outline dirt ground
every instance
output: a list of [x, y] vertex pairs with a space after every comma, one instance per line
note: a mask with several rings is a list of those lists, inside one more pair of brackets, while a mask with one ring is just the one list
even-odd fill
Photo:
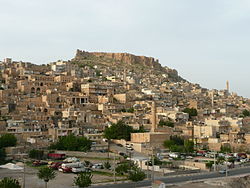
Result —
[[[68, 173], [69, 174], [58, 172], [57, 170], [57, 175], [55, 179], [50, 181], [49, 182], [48, 187], [51, 188], [66, 188], [73, 187], [73, 183], [74, 179], [77, 175], [76, 174]], [[44, 182], [37, 177], [37, 169], [29, 167], [27, 167], [26, 170], [25, 181], [26, 179], [26, 188], [44, 188]], [[0, 179], [4, 177], [12, 177], [18, 179], [20, 183], [22, 182], [23, 178], [23, 171], [17, 170], [1, 169], [0, 167]], [[94, 174], [92, 180], [92, 182], [99, 183], [99, 182], [103, 182], [112, 181], [113, 177], [101, 175]], [[119, 179], [123, 179], [123, 177], [117, 177], [117, 181]]]

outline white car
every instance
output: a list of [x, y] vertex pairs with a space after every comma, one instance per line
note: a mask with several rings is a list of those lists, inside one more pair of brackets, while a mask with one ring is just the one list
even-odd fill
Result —
[[220, 174], [225, 174], [229, 172], [225, 169], [219, 171]]
[[71, 163], [78, 162], [79, 162], [79, 159], [75, 157], [71, 157], [64, 159], [63, 162]]
[[243, 159], [240, 159], [240, 162], [245, 163], [243, 162], [248, 162], [250, 160], [247, 158]]
[[98, 164], [94, 164], [92, 167], [92, 168], [97, 169], [103, 169], [104, 168], [102, 164], [103, 163], [96, 163]]
[[75, 173], [86, 172], [90, 172], [92, 171], [88, 168], [82, 167], [78, 168], [72, 168], [72, 172]]
[[63, 168], [77, 168], [85, 166], [80, 162], [75, 162], [77, 163], [64, 163], [60, 166]]

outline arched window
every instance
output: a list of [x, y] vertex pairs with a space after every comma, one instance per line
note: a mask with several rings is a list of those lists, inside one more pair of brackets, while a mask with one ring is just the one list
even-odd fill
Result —
[[31, 89], [31, 93], [35, 93], [35, 88], [33, 86]]

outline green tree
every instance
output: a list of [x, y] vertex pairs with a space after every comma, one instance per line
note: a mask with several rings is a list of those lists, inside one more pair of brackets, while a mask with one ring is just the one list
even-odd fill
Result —
[[223, 153], [231, 153], [231, 147], [229, 146], [221, 146], [220, 151]]
[[170, 139], [173, 140], [176, 145], [184, 145], [184, 139], [178, 136], [171, 136]]
[[85, 166], [89, 167], [91, 164], [91, 162], [87, 160], [84, 161]]
[[135, 182], [135, 188], [136, 186], [136, 182], [138, 182], [144, 180], [146, 177], [146, 175], [139, 167], [135, 166], [129, 171], [128, 175], [128, 179], [134, 182]]
[[21, 188], [21, 186], [18, 181], [18, 180], [10, 178], [11, 177], [7, 177], [3, 178], [0, 182], [0, 188]]
[[174, 122], [170, 121], [168, 121], [160, 120], [158, 125], [161, 127], [166, 126], [170, 127], [174, 127]]
[[225, 160], [225, 158], [221, 156], [220, 155], [217, 159], [217, 164], [222, 164]]
[[111, 167], [111, 165], [108, 161], [104, 163], [104, 168], [106, 169], [110, 169]]
[[174, 144], [175, 146], [175, 142], [172, 140], [165, 140], [163, 144], [164, 147], [170, 149]]
[[[163, 162], [157, 157], [155, 156], [153, 157], [154, 161], [154, 165], [162, 165]], [[152, 166], [153, 163], [152, 156], [151, 159], [149, 162], [149, 166]]]
[[213, 161], [208, 161], [210, 162], [206, 162], [206, 168], [208, 168], [211, 172], [211, 169], [214, 163]]
[[80, 173], [77, 175], [78, 176], [74, 178], [74, 184], [78, 186], [80, 188], [84, 188], [90, 186], [92, 183], [92, 177], [93, 177], [91, 173], [87, 172], [82, 172], [84, 173]]
[[29, 157], [34, 159], [38, 159], [38, 160], [42, 159], [44, 155], [44, 151], [43, 150], [39, 150], [33, 149], [29, 151]]
[[176, 136], [172, 136], [171, 135], [170, 140], [168, 140], [164, 141], [163, 146], [173, 152], [185, 152], [184, 141], [181, 137]]
[[37, 175], [38, 175], [38, 178], [44, 180], [45, 184], [45, 188], [47, 188], [47, 184], [49, 181], [50, 180], [54, 179], [56, 176], [56, 174], [54, 170], [48, 167], [42, 167], [44, 168], [40, 168]]
[[128, 163], [123, 163], [119, 165], [115, 168], [116, 173], [120, 174], [121, 175], [128, 173], [131, 165]]
[[192, 153], [194, 150], [194, 142], [189, 140], [185, 140], [184, 143], [184, 148], [186, 153]]
[[128, 109], [127, 112], [130, 113], [134, 113], [134, 108], [132, 107]]
[[185, 108], [183, 111], [183, 112], [188, 113], [190, 118], [198, 115], [198, 113], [196, 109], [194, 108]]
[[245, 109], [245, 111], [244, 109], [242, 113], [244, 117], [250, 116], [250, 112], [249, 111]]
[[0, 138], [0, 148], [7, 147], [16, 146], [17, 141], [16, 137], [12, 134], [3, 134]]
[[58, 141], [50, 146], [50, 149], [66, 150], [73, 151], [81, 151], [85, 152], [90, 150], [91, 148], [91, 141], [85, 137], [77, 137], [71, 134], [70, 135], [62, 137], [60, 137]]
[[104, 130], [104, 137], [108, 139], [108, 140], [113, 139], [125, 139], [126, 141], [130, 140], [131, 134], [134, 131], [132, 127], [128, 125], [121, 121], [119, 121], [115, 124], [113, 124], [109, 127]]
[[3, 164], [5, 162], [6, 152], [5, 154], [5, 149], [4, 148], [0, 148], [0, 164]]

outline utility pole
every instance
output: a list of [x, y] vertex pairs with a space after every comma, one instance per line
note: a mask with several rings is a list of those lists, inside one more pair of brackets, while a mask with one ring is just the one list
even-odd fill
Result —
[[[228, 175], [228, 159], [226, 158], [226, 178]], [[226, 157], [227, 157], [227, 151], [226, 153]]]
[[154, 148], [152, 146], [152, 185], [154, 182]]
[[23, 188], [25, 188], [25, 182], [26, 184], [25, 179], [26, 178], [25, 175], [26, 171], [25, 166], [25, 160], [23, 160]]
[[107, 152], [108, 157], [108, 161], [109, 161], [110, 155], [110, 139], [107, 140], [108, 146], [108, 154]]
[[130, 169], [132, 165], [131, 166], [132, 161], [131, 157], [132, 159], [132, 151], [129, 151], [130, 163]]
[[150, 155], [148, 154], [147, 168], [147, 179], [149, 179], [149, 167]]
[[[23, 188], [27, 187], [26, 186], [26, 167], [25, 163], [26, 161], [24, 157], [23, 159]], [[25, 144], [24, 147], [26, 151], [26, 142], [25, 140]]]
[[116, 183], [116, 170], [115, 172], [116, 166], [116, 159], [114, 154], [114, 172], [113, 170], [114, 176], [114, 183]]
[[214, 151], [214, 171], [216, 171], [216, 155]]

